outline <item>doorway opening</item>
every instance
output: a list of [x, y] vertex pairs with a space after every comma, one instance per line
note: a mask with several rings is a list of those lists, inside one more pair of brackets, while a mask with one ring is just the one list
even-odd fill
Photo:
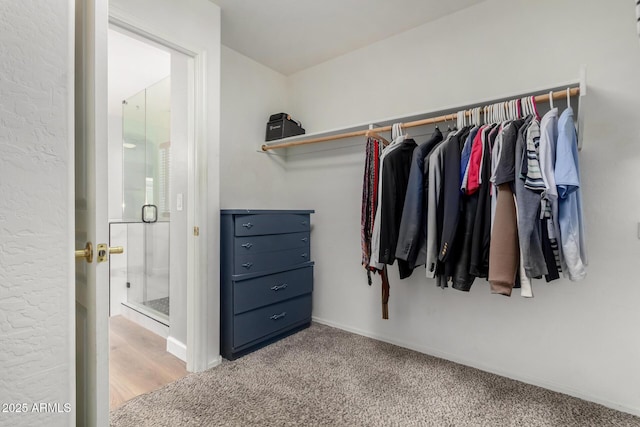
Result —
[[110, 330], [110, 384], [112, 409], [132, 397], [153, 390], [186, 374], [187, 342], [187, 210], [189, 133], [188, 101], [190, 86], [190, 57], [112, 24], [108, 33], [108, 176], [109, 245], [124, 247], [124, 256], [110, 258], [109, 302]]

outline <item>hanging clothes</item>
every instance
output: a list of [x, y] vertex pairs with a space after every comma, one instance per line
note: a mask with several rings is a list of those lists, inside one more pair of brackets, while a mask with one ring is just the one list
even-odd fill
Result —
[[409, 271], [407, 276], [400, 272], [400, 278], [403, 279], [410, 276], [416, 266], [426, 264], [426, 246], [425, 221], [423, 221], [424, 211], [426, 207], [426, 194], [424, 190], [423, 180], [425, 168], [425, 161], [432, 150], [444, 139], [440, 130], [436, 129], [429, 140], [415, 148], [413, 153], [409, 178], [398, 236], [398, 240], [395, 257], [406, 262]]
[[539, 144], [539, 155], [541, 175], [545, 185], [545, 189], [542, 195], [541, 216], [546, 220], [548, 241], [545, 245], [551, 248], [554, 256], [553, 262], [549, 265], [551, 260], [547, 259], [549, 274], [555, 278], [560, 276], [551, 272], [555, 269], [560, 273], [563, 269], [563, 263], [558, 244], [558, 240], [560, 233], [558, 221], [557, 189], [554, 170], [555, 166], [557, 135], [557, 124], [558, 108], [553, 108], [542, 117], [540, 124], [540, 130], [541, 134]]
[[367, 271], [368, 282], [371, 286], [371, 271], [376, 271], [369, 265], [371, 257], [371, 241], [378, 198], [378, 183], [380, 163], [380, 157], [382, 153], [383, 145], [381, 141], [373, 138], [368, 138], [366, 143], [365, 152], [365, 161], [362, 198], [361, 211], [361, 245], [362, 253], [361, 262], [363, 266]]
[[372, 285], [371, 272], [379, 272], [381, 277], [381, 287], [382, 319], [388, 319], [388, 303], [390, 291], [386, 266], [381, 265], [381, 268], [376, 268], [377, 263], [373, 262], [373, 237], [375, 229], [375, 219], [378, 210], [379, 194], [380, 188], [379, 183], [382, 155], [384, 146], [382, 142], [374, 138], [368, 138], [365, 150], [365, 166], [363, 184], [363, 191], [361, 213], [361, 232], [362, 264], [367, 271], [368, 285]]
[[510, 296], [516, 281], [520, 259], [516, 209], [513, 188], [513, 183], [515, 179], [515, 157], [517, 133], [525, 121], [521, 119], [504, 124], [500, 134], [498, 151], [494, 159], [498, 159], [494, 166], [494, 174], [491, 180], [497, 189], [495, 215], [492, 230], [489, 263], [489, 279], [492, 293]]
[[[376, 187], [375, 163], [367, 154], [366, 167], [362, 210], [363, 264], [381, 272], [383, 280], [383, 317], [387, 311], [389, 289], [385, 268], [398, 258], [400, 279], [408, 278], [417, 266], [424, 264], [426, 277], [436, 279], [436, 286], [469, 291], [477, 277], [486, 278], [492, 293], [510, 296], [517, 287], [522, 297], [533, 298], [532, 279], [545, 277], [547, 281], [558, 279], [562, 271], [571, 281], [584, 278], [587, 261], [581, 200], [576, 131], [573, 122], [573, 112], [569, 107], [558, 119], [558, 108], [553, 108], [540, 119], [534, 104], [526, 105], [524, 101], [498, 104], [489, 109], [488, 124], [463, 127], [448, 133], [445, 140], [438, 128], [424, 144], [418, 145], [412, 140], [396, 143], [383, 150], [378, 163], [377, 194]], [[365, 255], [370, 234], [370, 257]]]
[[382, 200], [383, 188], [381, 179], [384, 168], [386, 157], [395, 150], [399, 148], [400, 144], [393, 142], [384, 149], [380, 157], [378, 178], [377, 185], [378, 189], [376, 209], [374, 219], [374, 225], [371, 240], [371, 256], [369, 266], [377, 270], [382, 270], [384, 266], [384, 263], [380, 262], [380, 242], [381, 230]]
[[573, 121], [573, 109], [569, 106], [561, 115], [558, 121], [558, 137], [556, 149], [556, 160], [554, 174], [558, 192], [558, 219], [560, 231], [562, 258], [566, 264], [565, 274], [571, 281], [582, 280], [586, 274], [587, 259], [582, 212], [576, 130]]
[[442, 216], [440, 232], [440, 249], [438, 257], [439, 262], [443, 264], [442, 277], [439, 287], [448, 287], [448, 282], [452, 280], [455, 274], [455, 268], [459, 252], [462, 246], [463, 234], [461, 234], [460, 220], [464, 215], [460, 189], [461, 181], [461, 152], [471, 130], [471, 126], [466, 126], [456, 133], [443, 149], [444, 158], [442, 175], [443, 181]]
[[[413, 153], [417, 146], [413, 139], [407, 139], [395, 145], [399, 146], [386, 157], [384, 168], [381, 175], [381, 180], [383, 188], [381, 210], [381, 226], [379, 256], [379, 262], [389, 265], [394, 264], [404, 204], [408, 185]], [[410, 276], [412, 270], [406, 261], [399, 259], [398, 264], [401, 278]]]
[[426, 242], [426, 276], [431, 279], [436, 277], [439, 250], [441, 223], [439, 220], [443, 216], [441, 212], [443, 205], [441, 201], [442, 195], [443, 148], [449, 143], [455, 132], [450, 132], [442, 143], [435, 147], [429, 158], [428, 177], [427, 181], [428, 187], [427, 193], [428, 207], [427, 211]]
[[[467, 192], [478, 192], [478, 204], [474, 221], [473, 232], [471, 242], [471, 256], [469, 270], [470, 274], [475, 276], [484, 278], [488, 277], [490, 244], [491, 240], [491, 185], [490, 181], [491, 171], [491, 163], [489, 160], [491, 156], [492, 136], [495, 125], [489, 125], [482, 130], [481, 135], [482, 146], [477, 157], [478, 167], [479, 174], [475, 180], [478, 184], [476, 190], [469, 188]], [[471, 182], [474, 176], [469, 177], [471, 188]], [[474, 157], [474, 153], [472, 149], [472, 162]], [[470, 168], [474, 165], [471, 163]]]
[[464, 193], [468, 179], [468, 168], [470, 163], [471, 157], [471, 153], [475, 137], [479, 130], [479, 126], [474, 126], [471, 130], [465, 142], [461, 153], [460, 172], [461, 192]]
[[542, 247], [542, 238], [540, 217], [541, 197], [544, 186], [540, 172], [538, 153], [540, 135], [539, 128], [539, 120], [533, 116], [529, 116], [519, 133], [516, 145], [516, 177], [515, 190], [518, 213], [518, 223], [519, 239], [522, 261], [526, 276], [530, 278], [541, 277], [548, 274]]
[[481, 129], [478, 125], [471, 129], [461, 153], [460, 171], [461, 211], [459, 225], [457, 233], [457, 255], [454, 261], [454, 269], [452, 277], [452, 288], [462, 291], [469, 292], [475, 279], [474, 275], [470, 273], [471, 251], [474, 224], [477, 211], [479, 195], [476, 193], [469, 196], [466, 192], [466, 186], [468, 182], [470, 165], [471, 167], [471, 155], [474, 144], [479, 143], [478, 135]]

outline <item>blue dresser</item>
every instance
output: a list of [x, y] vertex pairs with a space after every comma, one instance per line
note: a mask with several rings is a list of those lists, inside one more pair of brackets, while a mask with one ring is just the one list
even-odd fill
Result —
[[308, 326], [311, 321], [313, 278], [313, 264], [310, 254], [310, 215], [314, 210], [221, 210], [221, 352], [224, 357], [231, 360]]

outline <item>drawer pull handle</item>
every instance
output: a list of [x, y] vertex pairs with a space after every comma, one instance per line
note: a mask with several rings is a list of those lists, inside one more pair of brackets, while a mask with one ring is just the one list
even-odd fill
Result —
[[242, 224], [242, 226], [248, 229], [251, 229], [253, 226], [253, 224], [249, 222], [249, 223]]
[[276, 285], [270, 288], [270, 289], [274, 291], [278, 291], [282, 289], [286, 289], [288, 286], [288, 284], [284, 283], [281, 285]]
[[247, 269], [250, 269], [251, 268], [253, 264], [249, 262], [242, 264], [242, 268], [243, 267]]
[[273, 320], [279, 320], [277, 319], [283, 318], [285, 317], [287, 313], [285, 312], [281, 312], [283, 313], [273, 315], [269, 318]]
[[308, 254], [307, 253], [303, 253], [302, 252], [301, 257], [306, 258], [308, 257]]
[[308, 240], [309, 239], [305, 237], [300, 240], [303, 242], [307, 242]]
[[249, 249], [254, 245], [251, 243], [245, 243], [241, 245], [243, 247], [247, 249]]
[[302, 220], [301, 225], [305, 226], [309, 223], [307, 221], [303, 221]]

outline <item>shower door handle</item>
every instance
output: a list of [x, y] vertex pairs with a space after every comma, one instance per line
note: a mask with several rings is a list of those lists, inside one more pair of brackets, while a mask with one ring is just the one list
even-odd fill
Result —
[[157, 214], [157, 206], [152, 204], [146, 204], [142, 206], [142, 221], [145, 223], [153, 223], [157, 222], [158, 217]]

